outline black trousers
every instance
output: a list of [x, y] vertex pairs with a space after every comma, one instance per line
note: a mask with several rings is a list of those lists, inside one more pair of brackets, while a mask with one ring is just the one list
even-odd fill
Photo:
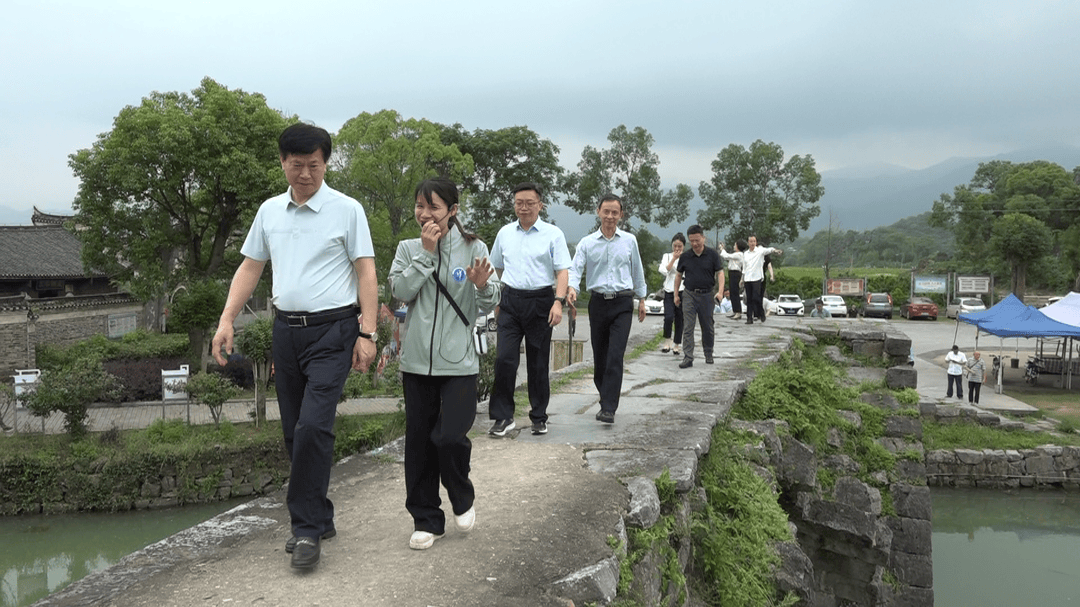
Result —
[[742, 314], [742, 302], [740, 288], [739, 284], [742, 279], [742, 272], [739, 270], [728, 270], [728, 288], [730, 291], [730, 299], [733, 313], [738, 314]]
[[695, 347], [694, 335], [695, 323], [701, 326], [701, 346], [705, 356], [712, 356], [714, 347], [715, 335], [713, 323], [714, 305], [714, 292], [696, 293], [688, 289], [681, 295], [682, 306], [684, 314], [683, 358], [693, 360]]
[[968, 380], [968, 389], [969, 395], [968, 399], [969, 403], [978, 404], [982, 383]]
[[489, 405], [489, 418], [494, 420], [513, 419], [515, 406], [513, 397], [520, 358], [520, 346], [524, 338], [525, 344], [529, 401], [531, 406], [529, 417], [534, 422], [546, 422], [548, 418], [546, 411], [550, 397], [549, 368], [552, 328], [548, 323], [548, 315], [554, 302], [554, 291], [550, 289], [528, 292], [506, 289], [502, 295], [498, 317], [497, 346], [493, 385]]
[[757, 281], [745, 281], [747, 301], [747, 309], [748, 321], [752, 320], [756, 318], [763, 320], [765, 319], [765, 312], [763, 307], [764, 285], [764, 280]]
[[[683, 317], [682, 306], [674, 303], [674, 292], [665, 292], [664, 297], [664, 308], [665, 314], [663, 328], [663, 334], [664, 338], [670, 338], [674, 335], [674, 342], [676, 345], [681, 344], [683, 331]], [[674, 334], [671, 332], [674, 326]]]
[[467, 436], [475, 418], [477, 405], [476, 375], [460, 376], [432, 376], [402, 373], [406, 416], [405, 457], [406, 508], [414, 519], [414, 529], [439, 534], [445, 532], [445, 515], [440, 506], [439, 484], [445, 486], [455, 515], [463, 514], [473, 506], [475, 494], [469, 475], [471, 464], [471, 442]]
[[354, 316], [345, 319], [307, 327], [290, 327], [280, 319], [275, 320], [273, 330], [273, 353], [276, 388], [285, 446], [291, 460], [291, 469], [287, 495], [293, 535], [300, 537], [317, 537], [335, 528], [333, 503], [327, 496], [330, 473], [333, 462], [334, 435], [333, 430], [337, 405], [352, 364], [353, 349], [359, 334], [359, 326]]
[[957, 375], [947, 374], [948, 384], [947, 393], [947, 397], [952, 397], [953, 393], [953, 386], [955, 383], [957, 398], [963, 399], [962, 375]]
[[592, 344], [594, 363], [593, 379], [600, 396], [600, 410], [613, 413], [617, 410], [621, 393], [624, 357], [633, 318], [633, 296], [623, 296], [608, 300], [594, 294], [589, 301], [590, 336]]

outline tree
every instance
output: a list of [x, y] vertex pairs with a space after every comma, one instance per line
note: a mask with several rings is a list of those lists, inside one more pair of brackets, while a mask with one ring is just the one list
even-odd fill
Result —
[[35, 415], [45, 417], [58, 410], [65, 416], [64, 429], [73, 437], [80, 437], [87, 433], [88, 405], [105, 400], [114, 400], [119, 397], [120, 384], [116, 377], [105, 371], [100, 360], [86, 358], [76, 360], [58, 369], [43, 371], [35, 389], [20, 396], [27, 408]]
[[210, 411], [216, 426], [220, 424], [223, 404], [239, 393], [239, 389], [227, 378], [217, 373], [201, 372], [195, 374], [185, 382], [177, 382], [177, 387], [186, 390], [190, 397], [207, 406]]
[[273, 320], [269, 318], [260, 318], [245, 326], [235, 338], [235, 345], [253, 364], [253, 370], [256, 398], [255, 412], [256, 416], [256, 427], [266, 421], [266, 391], [263, 384], [269, 379], [269, 372], [272, 359]]
[[1012, 281], [1011, 285], [1013, 294], [1022, 300], [1026, 289], [1026, 274], [1028, 266], [1051, 252], [1053, 242], [1051, 231], [1042, 221], [1023, 213], [1011, 213], [1006, 215], [993, 225], [990, 246], [1011, 268]]
[[[1073, 284], [1080, 285], [1080, 256], [1075, 255], [1071, 238], [1080, 223], [1080, 187], [1077, 183], [1077, 170], [1070, 173], [1058, 165], [1044, 161], [1015, 164], [1007, 161], [993, 161], [980, 164], [969, 184], [956, 186], [952, 195], [942, 194], [933, 206], [930, 225], [951, 229], [956, 236], [957, 253], [953, 266], [961, 271], [986, 272], [998, 270], [1012, 273], [1013, 289], [1019, 288], [1018, 297], [1026, 290], [1029, 268], [1045, 266], [1038, 261], [1050, 253], [1061, 262], [1054, 274], [1070, 273]], [[1024, 252], [1001, 248], [1023, 242]], [[1034, 221], [1007, 218], [1013, 215], [1022, 215]], [[1039, 242], [1024, 242], [1024, 238], [1040, 238]], [[1037, 257], [1030, 256], [1039, 251], [1044, 251]], [[1043, 275], [1043, 281], [1054, 278]]]
[[216, 280], [195, 280], [185, 285], [173, 298], [169, 317], [172, 328], [180, 332], [187, 332], [193, 361], [197, 361], [199, 369], [204, 369], [208, 358], [206, 343], [207, 330], [216, 326], [221, 311], [224, 307], [227, 295], [227, 288], [223, 282]]
[[790, 157], [785, 163], [782, 146], [757, 140], [747, 149], [737, 144], [732, 144], [723, 149], [712, 163], [713, 177], [709, 182], [701, 181], [698, 191], [707, 208], [698, 214], [698, 223], [707, 230], [719, 226], [730, 226], [726, 241], [756, 235], [759, 241], [765, 244], [793, 241], [801, 231], [808, 230], [811, 219], [821, 214], [817, 202], [825, 192], [811, 155]]
[[280, 173], [276, 139], [288, 122], [282, 114], [268, 107], [264, 96], [226, 88], [208, 77], [190, 94], [178, 92], [152, 93], [140, 105], [125, 107], [114, 120], [112, 131], [100, 135], [92, 147], [71, 154], [69, 164], [81, 183], [73, 204], [77, 234], [83, 242], [83, 265], [106, 272], [144, 301], [160, 297], [189, 278], [229, 277], [241, 258], [230, 247], [249, 224], [260, 203], [283, 190], [286, 184]]
[[602, 196], [610, 192], [621, 196], [623, 207], [622, 227], [629, 227], [631, 218], [665, 227], [674, 221], [683, 221], [689, 214], [688, 205], [694, 194], [688, 185], [678, 184], [675, 189], [664, 191], [660, 188], [659, 157], [651, 149], [655, 139], [640, 125], [630, 132], [623, 124], [611, 130], [608, 136], [611, 147], [600, 151], [590, 146], [584, 148], [577, 172], [568, 176], [564, 188], [568, 196], [567, 206], [582, 214], [594, 214]]
[[443, 176], [459, 183], [473, 171], [473, 161], [454, 145], [445, 145], [441, 139], [443, 127], [424, 119], [403, 120], [395, 110], [384, 110], [375, 114], [364, 112], [346, 122], [335, 138], [336, 149], [331, 159], [331, 170], [327, 178], [333, 186], [363, 203], [369, 215], [377, 216], [384, 210], [393, 236], [397, 237], [406, 223], [411, 222], [415, 188], [424, 179]]
[[[521, 182], [533, 182], [542, 188], [544, 200], [548, 205], [561, 197], [565, 170], [558, 163], [559, 148], [549, 140], [540, 138], [536, 133], [524, 126], [516, 126], [495, 130], [477, 129], [470, 133], [458, 123], [450, 127], [443, 127], [442, 138], [443, 144], [452, 145], [473, 159], [474, 169], [472, 174], [464, 177], [461, 185], [468, 194], [466, 210], [468, 218], [467, 225], [488, 242], [493, 241], [498, 229], [516, 219], [512, 201], [514, 187]], [[547, 205], [540, 214], [547, 219]]]

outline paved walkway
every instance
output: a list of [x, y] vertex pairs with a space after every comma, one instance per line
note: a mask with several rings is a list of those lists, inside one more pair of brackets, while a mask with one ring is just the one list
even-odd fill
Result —
[[[92, 431], [104, 431], [114, 427], [121, 430], [145, 428], [158, 419], [176, 419], [187, 420], [192, 424], [198, 425], [214, 423], [209, 408], [196, 402], [187, 403], [171, 401], [167, 404], [147, 402], [126, 404], [121, 406], [94, 406], [89, 409], [89, 426]], [[9, 426], [16, 427], [20, 433], [41, 433], [43, 424], [45, 433], [61, 433], [65, 431], [63, 426], [64, 416], [58, 412], [46, 418], [36, 417], [24, 408], [4, 413], [4, 422]], [[338, 405], [338, 413], [345, 414], [391, 413], [396, 411], [399, 398], [362, 398], [346, 400]], [[254, 413], [254, 399], [228, 401], [223, 407], [223, 418], [235, 423], [252, 421]], [[273, 420], [280, 419], [276, 401], [271, 397], [267, 403], [267, 418]]]

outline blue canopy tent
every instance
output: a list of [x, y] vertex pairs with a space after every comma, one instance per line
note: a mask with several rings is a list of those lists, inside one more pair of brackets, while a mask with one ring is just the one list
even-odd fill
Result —
[[[958, 315], [958, 320], [976, 326], [979, 331], [984, 331], [1000, 338], [1011, 337], [1037, 338], [1052, 337], [1080, 338], [1080, 327], [1063, 323], [1050, 318], [1032, 306], [1024, 305], [1014, 294], [1009, 294], [1006, 298], [988, 310]], [[999, 373], [996, 391], [1000, 393], [1001, 378]], [[976, 334], [976, 345], [979, 338]]]

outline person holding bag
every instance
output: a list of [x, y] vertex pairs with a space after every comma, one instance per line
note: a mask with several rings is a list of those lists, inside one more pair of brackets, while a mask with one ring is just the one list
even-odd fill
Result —
[[469, 478], [472, 445], [467, 435], [476, 417], [479, 357], [475, 340], [477, 315], [486, 314], [498, 303], [500, 289], [489, 262], [487, 245], [465, 230], [457, 217], [459, 196], [456, 184], [446, 179], [428, 179], [416, 187], [414, 216], [421, 229], [421, 237], [399, 242], [389, 276], [392, 296], [409, 303], [405, 323], [406, 330], [401, 361], [406, 416], [405, 455], [406, 507], [414, 520], [414, 532], [410, 539], [410, 548], [421, 550], [429, 548], [445, 533], [445, 515], [440, 506], [439, 483], [446, 487], [459, 530], [468, 531], [475, 525], [474, 488]]

